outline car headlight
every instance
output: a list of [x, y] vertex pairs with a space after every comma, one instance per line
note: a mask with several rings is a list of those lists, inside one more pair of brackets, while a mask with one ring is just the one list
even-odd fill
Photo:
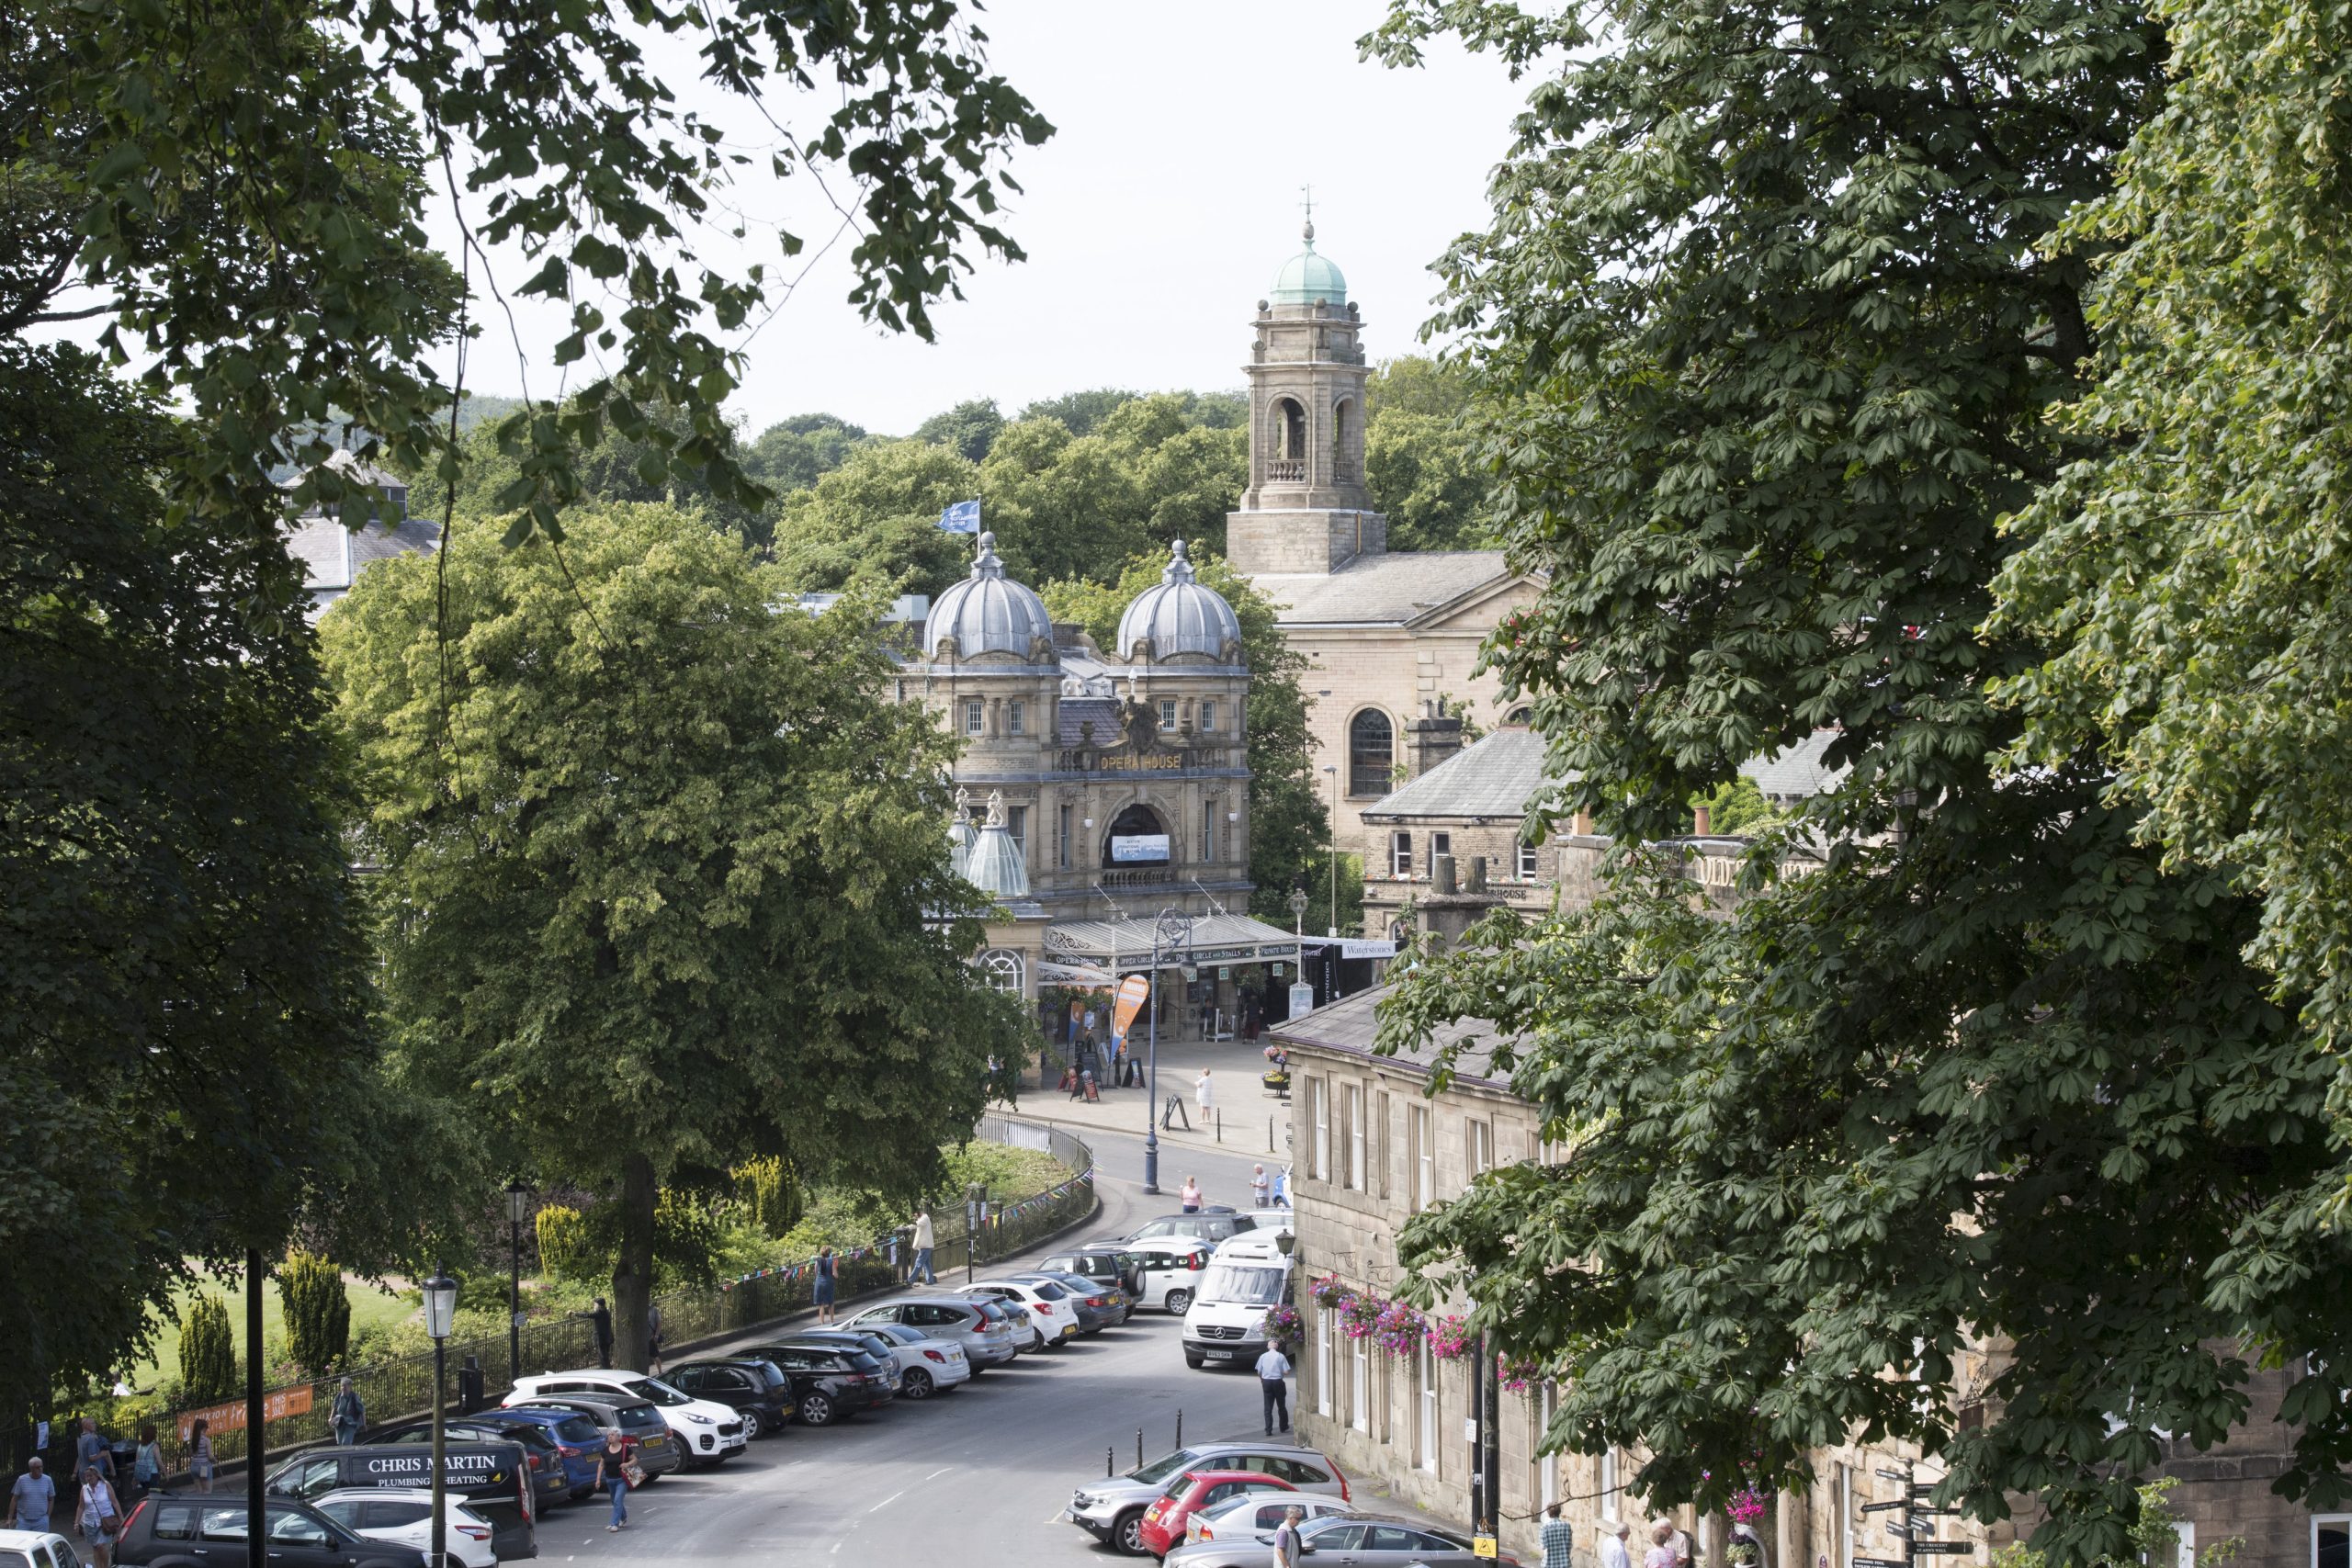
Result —
[[712, 1418], [695, 1412], [686, 1412], [687, 1420], [704, 1426], [711, 1426], [716, 1425]]

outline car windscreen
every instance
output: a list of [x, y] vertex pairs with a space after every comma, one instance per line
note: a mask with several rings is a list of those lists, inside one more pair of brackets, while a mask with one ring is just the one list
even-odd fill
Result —
[[688, 1396], [658, 1379], [645, 1378], [628, 1382], [625, 1386], [639, 1397], [663, 1406], [677, 1407], [692, 1403]]
[[1027, 1287], [1039, 1298], [1050, 1303], [1065, 1299], [1067, 1292], [1059, 1286], [1049, 1280], [1040, 1280]]
[[771, 1361], [760, 1360], [751, 1364], [749, 1369], [763, 1388], [772, 1390], [785, 1386], [786, 1380], [780, 1370]]
[[1196, 1450], [1183, 1449], [1127, 1473], [1128, 1479], [1146, 1483], [1163, 1483], [1198, 1457]]
[[596, 1422], [583, 1415], [570, 1415], [556, 1423], [552, 1429], [555, 1437], [562, 1442], [575, 1445], [597, 1443], [600, 1439], [602, 1429]]
[[1195, 1298], [1202, 1303], [1271, 1306], [1281, 1302], [1285, 1270], [1272, 1267], [1228, 1264], [1212, 1266], [1205, 1274]]

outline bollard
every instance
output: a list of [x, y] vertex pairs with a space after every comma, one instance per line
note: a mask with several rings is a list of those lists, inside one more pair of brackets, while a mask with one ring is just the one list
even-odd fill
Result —
[[1105, 1472], [1106, 1479], [1111, 1478], [1114, 1472], [1114, 1447], [1106, 1444], [1106, 1468]]
[[1270, 1116], [1268, 1130], [1268, 1147], [1267, 1152], [1271, 1155], [1276, 1152], [1274, 1138], [1274, 1119]]
[[1136, 1433], [1136, 1465], [1139, 1470], [1144, 1465], [1143, 1429], [1139, 1427]]
[[1216, 1133], [1216, 1142], [1222, 1144], [1222, 1110], [1220, 1106], [1215, 1110]]
[[1182, 1431], [1183, 1415], [1181, 1406], [1176, 1410], [1175, 1426], [1175, 1447], [1181, 1450], [1183, 1446]]

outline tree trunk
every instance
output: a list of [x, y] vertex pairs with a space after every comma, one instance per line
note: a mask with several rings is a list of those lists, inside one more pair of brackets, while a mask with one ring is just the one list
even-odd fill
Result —
[[639, 1153], [624, 1156], [620, 1198], [621, 1231], [619, 1250], [613, 1280], [613, 1308], [616, 1367], [647, 1371], [657, 1186], [650, 1159]]

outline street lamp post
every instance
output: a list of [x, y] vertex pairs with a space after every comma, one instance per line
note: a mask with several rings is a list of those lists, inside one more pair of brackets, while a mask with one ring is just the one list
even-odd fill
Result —
[[1326, 765], [1323, 770], [1331, 781], [1331, 801], [1327, 825], [1330, 837], [1329, 875], [1330, 897], [1329, 925], [1327, 935], [1331, 938], [1337, 938], [1337, 821], [1338, 805], [1337, 769], [1335, 765]]
[[1160, 915], [1154, 929], [1152, 965], [1147, 1005], [1149, 1010], [1148, 1040], [1148, 1116], [1143, 1188], [1147, 1194], [1159, 1194], [1159, 1142], [1157, 1138], [1159, 1100], [1157, 1090], [1157, 1019], [1160, 1008], [1157, 992], [1164, 954], [1188, 946], [1193, 919], [1180, 910], [1167, 908]]
[[1309, 902], [1302, 883], [1295, 886], [1287, 900], [1289, 908], [1294, 914], [1295, 936], [1303, 939], [1303, 914]]
[[519, 1230], [527, 1210], [530, 1188], [518, 1178], [507, 1183], [510, 1224], [510, 1385], [519, 1381], [519, 1333], [523, 1319], [519, 1303]]
[[433, 1413], [431, 1452], [431, 1490], [430, 1568], [447, 1568], [446, 1540], [446, 1343], [452, 1330], [458, 1291], [458, 1285], [437, 1265], [435, 1272], [423, 1286], [427, 1334], [435, 1347], [435, 1404]]

